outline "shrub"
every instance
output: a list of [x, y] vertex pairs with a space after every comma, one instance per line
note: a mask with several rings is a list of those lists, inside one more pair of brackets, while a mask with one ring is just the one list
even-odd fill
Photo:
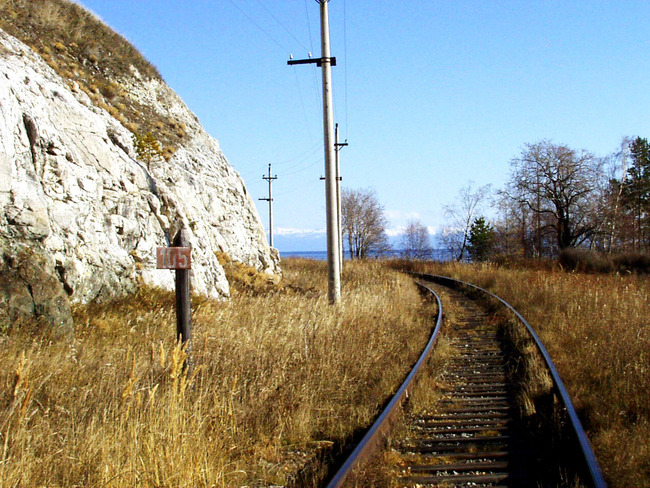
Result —
[[138, 160], [146, 163], [148, 168], [150, 168], [151, 162], [158, 160], [163, 156], [162, 150], [160, 144], [156, 139], [151, 132], [149, 132], [143, 135], [136, 133], [133, 134], [133, 144]]
[[643, 273], [645, 274], [650, 273], [650, 255], [638, 253], [627, 253], [618, 255], [613, 258], [617, 268], [619, 271]]
[[117, 91], [115, 86], [111, 83], [109, 84], [103, 84], [100, 89], [101, 92], [104, 97], [109, 100], [112, 100], [117, 97]]
[[561, 251], [558, 257], [558, 262], [563, 269], [567, 271], [575, 271], [593, 273], [611, 273], [615, 269], [612, 261], [609, 257], [597, 252], [572, 248], [568, 248]]
[[256, 268], [234, 260], [226, 253], [219, 252], [215, 255], [223, 268], [230, 286], [234, 289], [254, 295], [263, 294], [277, 288], [279, 281], [279, 277], [258, 271]]
[[627, 253], [611, 256], [592, 251], [577, 249], [565, 249], [560, 254], [558, 258], [558, 263], [563, 270], [590, 273], [611, 273], [616, 272], [650, 274], [650, 255], [639, 253]]

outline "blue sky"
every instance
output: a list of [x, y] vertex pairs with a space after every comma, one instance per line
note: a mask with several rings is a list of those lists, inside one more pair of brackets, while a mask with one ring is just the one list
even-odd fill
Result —
[[[618, 149], [622, 136], [647, 136], [650, 119], [650, 39], [648, 28], [650, 1], [443, 1], [331, 0], [329, 4], [332, 50], [338, 64], [333, 69], [335, 112], [341, 138], [350, 144], [340, 152], [344, 188], [374, 188], [387, 213], [393, 232], [414, 217], [435, 230], [445, 225], [443, 205], [455, 202], [459, 189], [472, 180], [476, 186], [490, 184], [499, 189], [509, 177], [509, 161], [520, 153], [523, 144], [545, 139], [604, 156]], [[286, 66], [290, 53], [297, 59], [320, 55], [319, 5], [313, 0], [83, 0], [79, 1], [134, 44], [160, 71], [163, 77], [197, 115], [208, 132], [217, 139], [230, 163], [243, 177], [266, 227], [268, 223], [268, 204], [257, 199], [267, 196], [268, 184], [262, 178], [271, 163], [278, 178], [273, 185], [275, 235], [319, 231], [325, 228], [325, 202], [323, 158], [320, 69], [314, 65]], [[286, 246], [302, 246], [297, 240], [284, 240]]]

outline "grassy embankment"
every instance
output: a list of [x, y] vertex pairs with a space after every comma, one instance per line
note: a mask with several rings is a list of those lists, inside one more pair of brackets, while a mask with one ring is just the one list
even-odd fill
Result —
[[[393, 369], [391, 364], [405, 349], [414, 360], [431, 324], [417, 314], [423, 310], [428, 317], [434, 310], [423, 304], [407, 278], [387, 271], [375, 262], [345, 266], [344, 307], [340, 315], [327, 305], [324, 263], [294, 261], [285, 263], [285, 279], [275, 287], [240, 269], [230, 303], [194, 299], [196, 377], [188, 379], [180, 372], [180, 351], [173, 346], [173, 295], [148, 289], [127, 300], [76, 308], [77, 332], [74, 343], [66, 343], [26, 329], [9, 331], [1, 337], [2, 395], [0, 404], [1, 486], [133, 486], [227, 486], [280, 483], [295, 479], [299, 470], [321, 451], [369, 422], [385, 397], [400, 381], [406, 366]], [[650, 299], [648, 277], [591, 275], [446, 264], [427, 269], [487, 287], [517, 307], [538, 332], [554, 360], [580, 414], [610, 487], [650, 487], [650, 394], [648, 307]]]
[[492, 266], [474, 266], [449, 263], [425, 266], [422, 271], [453, 277], [487, 288], [510, 303], [523, 314], [537, 332], [553, 359], [577, 409], [610, 487], [650, 487], [650, 365], [650, 329], [648, 322], [650, 306], [650, 280], [649, 276], [566, 273], [560, 271], [504, 269]]
[[75, 308], [76, 336], [71, 344], [25, 327], [2, 333], [0, 352], [0, 486], [232, 486], [282, 484], [298, 478], [299, 471], [332, 446], [369, 424], [388, 394], [398, 386], [430, 333], [432, 306], [423, 302], [409, 278], [375, 263], [345, 264], [343, 306], [340, 311], [327, 304], [325, 263], [287, 260], [284, 279], [276, 285], [240, 266], [229, 265], [234, 285], [230, 302], [217, 302], [194, 297], [193, 309], [195, 373], [189, 378], [182, 373], [182, 351], [175, 347], [173, 294], [147, 288], [127, 299]]
[[135, 79], [133, 69], [137, 70], [142, 82], [149, 80], [161, 80], [158, 70], [141, 55], [138, 50], [94, 15], [81, 6], [69, 0], [0, 0], [0, 28], [30, 46], [53, 69], [65, 80], [72, 91], [86, 93], [94, 105], [104, 110], [130, 131], [142, 135], [152, 132], [161, 145], [163, 157], [168, 160], [187, 137], [185, 124], [177, 120], [161, 115], [156, 108], [133, 97], [126, 80]]

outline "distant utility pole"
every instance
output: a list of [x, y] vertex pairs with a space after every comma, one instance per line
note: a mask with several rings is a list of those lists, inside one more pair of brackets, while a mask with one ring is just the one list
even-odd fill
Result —
[[[335, 154], [336, 176], [336, 189], [337, 209], [338, 231], [337, 229], [338, 236], [337, 236], [339, 243], [339, 254], [340, 258], [339, 265], [341, 273], [343, 269], [343, 248], [342, 225], [342, 212], [341, 189], [341, 183], [342, 179], [340, 171], [339, 152], [341, 147], [348, 146], [347, 139], [345, 143], [339, 143], [338, 132], [338, 122], [335, 125]], [[320, 177], [320, 180], [326, 180], [326, 177]]]
[[342, 213], [341, 190], [341, 183], [342, 179], [340, 169], [339, 152], [341, 147], [344, 147], [348, 145], [347, 140], [343, 143], [339, 143], [338, 123], [335, 123], [335, 130], [336, 172], [336, 187], [337, 209], [338, 230], [340, 265], [341, 273], [343, 268], [343, 249], [342, 226]]
[[270, 247], [274, 247], [273, 238], [273, 212], [272, 205], [273, 201], [272, 194], [272, 181], [277, 179], [277, 175], [272, 177], [271, 174], [271, 165], [269, 162], [268, 176], [262, 176], [262, 180], [263, 179], [268, 181], [269, 189], [269, 194], [268, 198], [260, 198], [259, 200], [269, 201], [269, 243]]
[[331, 78], [331, 66], [336, 66], [336, 59], [330, 56], [328, 5], [329, 0], [316, 0], [320, 5], [321, 33], [321, 59], [289, 60], [288, 65], [316, 63], [322, 70], [323, 112], [326, 196], [327, 230], [328, 291], [329, 303], [336, 304], [340, 303], [341, 295], [340, 270], [341, 256], [337, 204], [337, 179], [334, 154], [335, 150], [333, 118], [333, 108]]

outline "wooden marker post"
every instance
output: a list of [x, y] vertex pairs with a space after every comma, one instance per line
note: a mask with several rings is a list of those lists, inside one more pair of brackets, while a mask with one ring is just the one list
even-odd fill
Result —
[[157, 269], [174, 269], [176, 273], [176, 302], [177, 332], [176, 337], [180, 339], [187, 355], [186, 367], [191, 373], [192, 367], [191, 312], [190, 291], [191, 249], [187, 235], [187, 231], [183, 227], [176, 235], [173, 241], [173, 247], [163, 248], [157, 248]]

